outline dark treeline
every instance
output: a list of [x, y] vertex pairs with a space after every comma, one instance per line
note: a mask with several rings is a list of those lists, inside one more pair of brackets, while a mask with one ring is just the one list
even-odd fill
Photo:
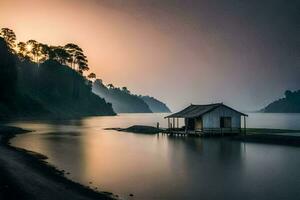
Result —
[[12, 30], [3, 27], [0, 36], [0, 118], [19, 117], [35, 117], [39, 116], [60, 117], [76, 117], [88, 115], [113, 115], [115, 114], [110, 103], [106, 103], [106, 101], [98, 96], [92, 93], [92, 80], [96, 78], [95, 73], [90, 73], [87, 77], [83, 76], [84, 72], [89, 70], [88, 61], [82, 49], [77, 44], [67, 44], [63, 46], [51, 46], [32, 40], [16, 43], [16, 36]]
[[163, 103], [152, 97], [146, 96], [137, 95], [133, 94], [129, 91], [127, 87], [116, 87], [112, 84], [104, 85], [101, 79], [98, 79], [94, 82], [93, 87], [93, 92], [98, 95], [102, 97], [107, 101], [112, 103], [113, 107], [114, 110], [118, 113], [140, 113], [163, 112], [170, 112], [169, 108]]
[[288, 90], [286, 91], [285, 92], [285, 97], [275, 101], [271, 103], [262, 110], [263, 112], [278, 113], [300, 113], [300, 90], [292, 92], [293, 91]]

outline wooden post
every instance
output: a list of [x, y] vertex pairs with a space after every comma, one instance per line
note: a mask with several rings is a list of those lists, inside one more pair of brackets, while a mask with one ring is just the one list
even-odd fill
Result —
[[187, 134], [187, 120], [188, 119], [184, 118], [184, 122], [185, 134]]
[[170, 118], [168, 118], [168, 129], [170, 129]]
[[246, 116], [244, 116], [244, 135], [246, 135]]
[[174, 130], [176, 126], [175, 122], [175, 118], [173, 118], [173, 128]]
[[177, 118], [177, 128], [179, 128], [179, 118]]
[[242, 124], [243, 116], [241, 117], [241, 121], [239, 129], [239, 134], [242, 134], [242, 130], [243, 128]]

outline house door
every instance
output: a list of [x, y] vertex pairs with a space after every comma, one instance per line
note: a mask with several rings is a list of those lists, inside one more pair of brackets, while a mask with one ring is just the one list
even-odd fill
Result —
[[232, 126], [232, 122], [231, 117], [221, 117], [220, 120], [220, 128], [231, 128]]
[[191, 118], [187, 118], [186, 121], [187, 130], [195, 130], [195, 119]]

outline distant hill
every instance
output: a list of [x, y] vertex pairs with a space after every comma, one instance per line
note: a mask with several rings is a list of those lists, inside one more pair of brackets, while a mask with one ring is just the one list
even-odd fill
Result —
[[[71, 118], [92, 115], [115, 115], [111, 104], [107, 103], [104, 99], [92, 93], [89, 81], [78, 72], [66, 65], [61, 64], [57, 61], [52, 59], [48, 59], [43, 62], [36, 63], [27, 58], [18, 56], [9, 50], [9, 48], [4, 39], [0, 37], [0, 118], [3, 119], [20, 117], [19, 118], [27, 117], [34, 118], [44, 117], [65, 118]], [[74, 91], [76, 92], [74, 97]]]
[[117, 88], [110, 84], [106, 87], [99, 78], [93, 84], [92, 91], [96, 94], [105, 99], [106, 101], [111, 103], [115, 112], [120, 113], [152, 113], [152, 112], [147, 104], [138, 96], [130, 93], [130, 91], [125, 87], [121, 88]]
[[285, 93], [285, 97], [275, 101], [266, 106], [262, 111], [268, 113], [300, 113], [300, 90], [292, 92], [292, 91], [287, 90]]
[[162, 102], [153, 97], [147, 96], [140, 96], [141, 100], [142, 98], [144, 102], [148, 105], [152, 112], [157, 113], [171, 112], [170, 110], [165, 103]]

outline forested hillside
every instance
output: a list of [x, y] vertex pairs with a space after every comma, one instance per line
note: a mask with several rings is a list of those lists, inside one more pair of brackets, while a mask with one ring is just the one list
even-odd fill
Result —
[[93, 92], [101, 97], [102, 97], [108, 102], [112, 103], [113, 109], [118, 113], [150, 113], [152, 112], [149, 107], [139, 96], [131, 94], [129, 90], [125, 87], [121, 88], [117, 88], [110, 84], [106, 87], [99, 78], [94, 82], [93, 87]]
[[285, 93], [285, 97], [275, 101], [266, 106], [264, 109], [262, 109], [263, 112], [274, 113], [300, 113], [300, 90], [292, 92], [293, 91], [287, 90]]
[[[16, 37], [13, 31], [9, 29], [2, 28], [0, 36], [0, 118], [4, 119], [14, 117], [44, 117], [67, 118], [78, 117], [90, 115], [115, 115], [111, 105], [91, 91], [92, 84], [88, 77], [83, 77], [83, 72], [89, 70], [87, 59], [81, 48], [74, 44], [68, 44], [64, 46], [51, 46], [32, 40], [16, 43]], [[93, 73], [89, 77], [93, 78]]]

